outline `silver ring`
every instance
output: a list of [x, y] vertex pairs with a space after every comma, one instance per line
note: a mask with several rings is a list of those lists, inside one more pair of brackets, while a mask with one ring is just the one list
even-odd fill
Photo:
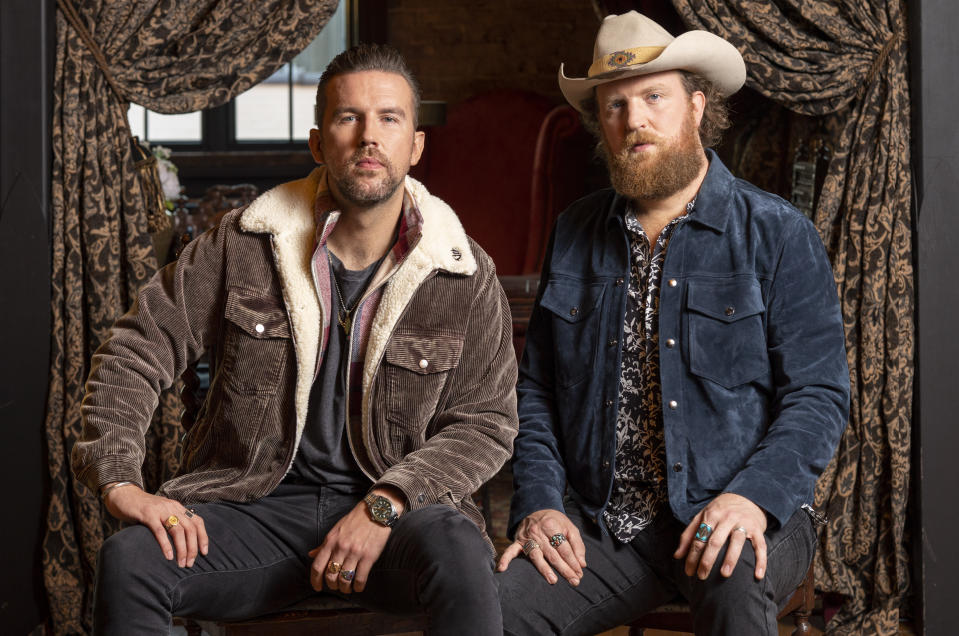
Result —
[[353, 579], [355, 574], [355, 570], [340, 569], [340, 577], [345, 581], [350, 583]]
[[533, 550], [540, 549], [540, 545], [533, 539], [529, 539], [523, 544], [522, 549], [524, 555], [528, 556]]
[[566, 542], [566, 537], [561, 533], [556, 533], [549, 538], [549, 543], [553, 548], [557, 548], [565, 542]]
[[194, 509], [190, 508], [189, 508], [185, 510], [184, 515], [188, 518], [193, 518], [196, 514]]
[[744, 535], [748, 535], [748, 533], [746, 529], [742, 526], [739, 526], [735, 528], [734, 531], [738, 531], [743, 533]]

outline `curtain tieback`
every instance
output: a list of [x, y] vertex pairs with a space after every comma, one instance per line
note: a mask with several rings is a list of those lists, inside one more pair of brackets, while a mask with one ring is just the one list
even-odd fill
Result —
[[105, 57], [99, 47], [93, 39], [89, 32], [83, 24], [76, 9], [71, 0], [57, 0], [57, 4], [60, 8], [66, 18], [78, 33], [83, 42], [92, 53], [97, 64], [116, 95], [120, 99], [121, 103], [125, 103], [129, 101], [122, 93], [110, 70]]
[[856, 98], [861, 99], [867, 87], [871, 86], [872, 84], [891, 52], [905, 37], [901, 30], [896, 30], [891, 36], [884, 45], [877, 55], [872, 64], [867, 75], [866, 80], [860, 87]]

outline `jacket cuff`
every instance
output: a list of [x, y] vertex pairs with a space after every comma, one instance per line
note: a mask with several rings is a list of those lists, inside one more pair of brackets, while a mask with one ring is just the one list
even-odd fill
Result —
[[394, 468], [387, 471], [374, 483], [371, 489], [384, 486], [391, 486], [401, 491], [405, 496], [408, 511], [420, 509], [438, 502], [444, 495], [448, 495], [450, 491], [438, 492], [434, 483], [408, 471]]
[[[799, 505], [795, 504], [792, 497], [782, 497], [784, 490], [779, 488], [775, 482], [768, 480], [762, 484], [748, 484], [746, 479], [735, 478], [724, 491], [742, 496], [761, 508], [771, 520], [777, 521], [780, 528], [784, 526], [795, 512]], [[775, 528], [771, 524], [767, 530]]]
[[143, 489], [141, 466], [127, 456], [119, 455], [109, 455], [97, 459], [77, 473], [77, 478], [98, 496], [102, 487], [109, 483], [121, 481], [128, 481]]

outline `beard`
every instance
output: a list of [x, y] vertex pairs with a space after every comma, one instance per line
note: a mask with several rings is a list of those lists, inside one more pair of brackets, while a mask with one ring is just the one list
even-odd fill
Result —
[[[632, 131], [626, 136], [622, 150], [615, 154], [610, 151], [604, 137], [599, 143], [597, 149], [606, 162], [613, 187], [620, 194], [633, 200], [657, 200], [666, 198], [685, 188], [698, 176], [705, 158], [691, 110], [677, 137], [672, 139], [646, 132]], [[633, 145], [648, 143], [656, 145], [657, 152], [633, 155], [629, 150]]]
[[[333, 181], [339, 194], [350, 204], [360, 207], [372, 207], [391, 197], [403, 182], [405, 175], [398, 175], [395, 167], [390, 161], [385, 154], [374, 148], [366, 147], [357, 150], [348, 160], [337, 166], [327, 164], [328, 178]], [[364, 158], [372, 158], [378, 161], [384, 168], [385, 174], [374, 181], [358, 178], [357, 172], [361, 174], [370, 172], [356, 167], [356, 164]]]

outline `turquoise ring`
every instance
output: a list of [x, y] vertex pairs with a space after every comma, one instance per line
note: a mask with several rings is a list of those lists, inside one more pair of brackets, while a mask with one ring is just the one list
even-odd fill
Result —
[[707, 543], [713, 531], [713, 527], [704, 522], [699, 525], [699, 527], [695, 535], [695, 539], [703, 543]]

